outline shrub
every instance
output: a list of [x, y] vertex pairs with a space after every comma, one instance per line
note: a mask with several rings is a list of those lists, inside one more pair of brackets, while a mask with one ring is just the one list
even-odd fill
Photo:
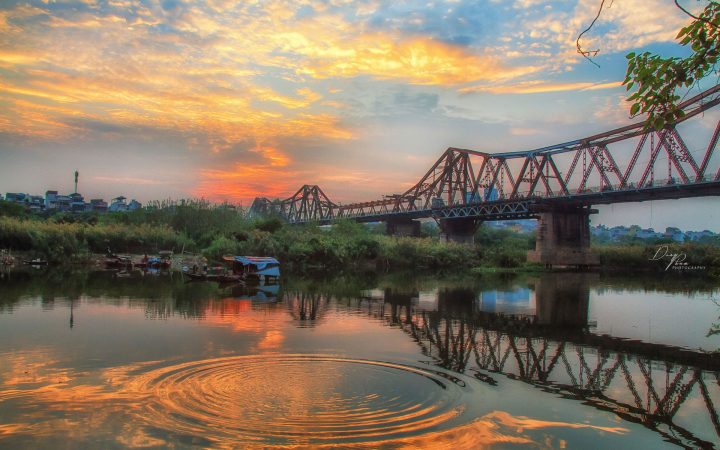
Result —
[[212, 243], [202, 252], [210, 261], [220, 261], [223, 255], [237, 255], [240, 249], [240, 245], [237, 241], [223, 236], [221, 236], [212, 241]]
[[91, 226], [83, 223], [63, 223], [22, 220], [11, 218], [0, 218], [0, 247], [26, 251], [34, 251], [53, 261], [60, 261], [89, 251], [103, 253], [108, 250], [126, 252], [145, 252], [185, 248], [192, 249], [195, 244], [185, 236], [166, 227], [143, 225], [136, 226], [119, 224]]

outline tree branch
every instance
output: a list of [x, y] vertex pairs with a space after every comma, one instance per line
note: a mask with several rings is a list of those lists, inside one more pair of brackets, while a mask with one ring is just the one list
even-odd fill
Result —
[[675, 5], [686, 14], [692, 18], [696, 20], [707, 24], [713, 27], [717, 27], [718, 25], [702, 17], [701, 17], [694, 15], [690, 12], [680, 5], [678, 0], [674, 0]]
[[[599, 49], [586, 51], [582, 49], [580, 44], [580, 40], [584, 34], [588, 32], [594, 25], [598, 19], [602, 11], [604, 6], [605, 0], [602, 0], [598, 11], [595, 17], [589, 26], [583, 31], [579, 35], [576, 41], [577, 52], [590, 61], [590, 62], [598, 67], [600, 67], [596, 62], [592, 60], [591, 56], [595, 56], [599, 53]], [[612, 5], [612, 0], [611, 0], [610, 5]]]

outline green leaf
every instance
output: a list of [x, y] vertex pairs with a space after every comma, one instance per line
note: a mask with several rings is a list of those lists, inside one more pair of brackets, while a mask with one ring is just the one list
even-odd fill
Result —
[[662, 116], [658, 116], [653, 119], [652, 124], [653, 128], [658, 131], [662, 129], [665, 125], [665, 121]]

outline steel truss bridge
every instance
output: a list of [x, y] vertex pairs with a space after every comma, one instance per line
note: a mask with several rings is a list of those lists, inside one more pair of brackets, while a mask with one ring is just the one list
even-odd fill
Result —
[[279, 214], [291, 223], [316, 222], [322, 224], [345, 218], [364, 222], [427, 218], [444, 219], [475, 218], [479, 220], [497, 220], [535, 217], [537, 211], [553, 206], [576, 207], [624, 202], [720, 195], [720, 157], [715, 152], [720, 134], [720, 120], [715, 119], [709, 128], [697, 119], [720, 102], [720, 84], [683, 102], [680, 106], [685, 114], [681, 120], [658, 131], [644, 129], [644, 123], [637, 123], [582, 139], [528, 151], [495, 153], [449, 147], [419, 181], [411, 188], [400, 194], [387, 195], [378, 200], [347, 204], [333, 202], [318, 185], [305, 185], [288, 198], [274, 201], [260, 196], [253, 203], [249, 213], [258, 215], [270, 213]]
[[[439, 306], [437, 311], [422, 310], [414, 305], [412, 299], [417, 293], [400, 293], [387, 289], [382, 297], [342, 298], [322, 293], [286, 292], [284, 300], [292, 316], [304, 326], [321, 326], [325, 313], [334, 309], [333, 302], [347, 303], [369, 317], [380, 319], [408, 334], [419, 346], [429, 363], [474, 377], [484, 383], [495, 385], [499, 376], [523, 382], [554, 395], [577, 400], [591, 407], [616, 414], [624, 420], [641, 425], [659, 434], [665, 440], [686, 449], [713, 449], [720, 438], [720, 418], [716, 403], [720, 397], [720, 360], [716, 355], [661, 345], [590, 333], [586, 326], [541, 325], [534, 316], [507, 315], [477, 311], [467, 302]], [[439, 292], [439, 296], [449, 299], [457, 297], [458, 292]]]

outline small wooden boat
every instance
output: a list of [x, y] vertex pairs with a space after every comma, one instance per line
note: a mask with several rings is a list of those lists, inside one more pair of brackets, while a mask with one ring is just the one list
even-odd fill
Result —
[[242, 275], [246, 280], [259, 280], [263, 279], [267, 282], [273, 280], [277, 280], [280, 276], [280, 264], [277, 259], [270, 257], [238, 256], [222, 256], [224, 260], [232, 265], [232, 270], [234, 274]]
[[189, 281], [208, 281], [208, 275], [204, 273], [195, 273], [187, 271], [183, 271], [182, 273], [187, 277]]
[[240, 275], [221, 275], [217, 276], [216, 281], [220, 283], [244, 283], [244, 277]]

